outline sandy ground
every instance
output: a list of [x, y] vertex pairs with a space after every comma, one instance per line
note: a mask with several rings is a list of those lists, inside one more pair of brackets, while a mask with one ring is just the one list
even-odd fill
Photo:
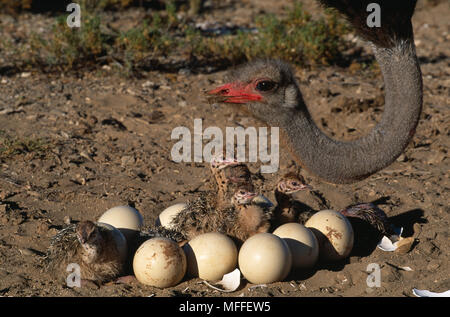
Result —
[[[203, 118], [203, 127], [249, 126], [260, 127], [262, 123], [226, 108], [212, 109], [205, 100], [201, 92], [222, 82], [223, 71], [209, 74], [147, 72], [143, 79], [126, 79], [107, 69], [75, 75], [41, 73], [0, 75], [0, 129], [10, 136], [44, 138], [51, 144], [51, 151], [43, 155], [34, 152], [16, 155], [0, 163], [0, 296], [296, 296], [412, 296], [412, 288], [441, 292], [450, 289], [449, 242], [449, 168], [450, 86], [449, 5], [443, 2], [436, 6], [420, 3], [413, 20], [424, 83], [424, 108], [416, 134], [403, 155], [390, 166], [365, 180], [351, 185], [333, 185], [324, 183], [306, 171], [301, 172], [318, 193], [324, 197], [330, 208], [339, 209], [356, 202], [378, 202], [395, 224], [405, 228], [405, 236], [414, 236], [416, 240], [412, 250], [405, 254], [385, 252], [373, 247], [354, 251], [348, 259], [335, 265], [318, 265], [315, 269], [263, 287], [252, 288], [246, 280], [235, 293], [221, 294], [202, 284], [200, 279], [187, 278], [173, 288], [161, 289], [145, 286], [138, 283], [105, 285], [99, 288], [67, 288], [42, 271], [39, 259], [48, 246], [51, 237], [62, 227], [65, 215], [77, 220], [96, 219], [110, 207], [127, 204], [134, 206], [143, 214], [146, 226], [153, 224], [159, 212], [170, 205], [187, 200], [208, 187], [209, 171], [206, 163], [173, 163], [169, 152], [177, 140], [171, 140], [171, 131], [177, 126], [185, 126], [192, 130], [194, 118]], [[333, 67], [311, 70], [297, 69], [297, 75], [305, 98], [317, 123], [330, 135], [340, 139], [353, 139], [368, 132], [381, 117], [383, 106], [382, 79], [367, 72]], [[277, 12], [290, 1], [244, 1], [204, 15], [205, 20], [227, 20], [250, 25], [252, 16], [262, 11]], [[277, 173], [265, 174], [257, 182], [262, 193], [273, 199], [273, 188], [278, 177], [296, 166], [286, 149], [280, 149], [280, 168]], [[366, 283], [369, 263], [378, 263], [381, 268], [381, 287], [369, 288]], [[317, 199], [305, 191], [297, 197], [317, 209]], [[250, 164], [251, 171], [257, 173], [260, 163]], [[26, 15], [18, 19], [26, 24], [30, 17]], [[316, 8], [312, 1], [305, 1], [308, 8]], [[45, 17], [36, 16], [32, 19], [47, 21]], [[408, 265], [413, 271], [400, 270]], [[365, 51], [370, 52], [368, 46], [362, 42]]]

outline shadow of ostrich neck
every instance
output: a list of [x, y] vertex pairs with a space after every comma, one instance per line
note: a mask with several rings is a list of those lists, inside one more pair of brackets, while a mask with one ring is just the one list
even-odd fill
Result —
[[[317, 127], [299, 94], [298, 107], [280, 112], [278, 117], [267, 120], [270, 125], [278, 124], [285, 142], [298, 162], [306, 169], [328, 182], [337, 184], [342, 183], [352, 183], [363, 179], [391, 164], [404, 150], [415, 133], [422, 107], [422, 78], [419, 64], [416, 56], [411, 24], [409, 20], [401, 26], [408, 30], [400, 29], [402, 37], [397, 37], [395, 31], [388, 35], [390, 41], [386, 46], [384, 42], [373, 40], [374, 53], [382, 71], [385, 89], [385, 103], [384, 112], [381, 120], [368, 135], [350, 142], [338, 141], [330, 138]], [[405, 21], [411, 17], [404, 17]], [[363, 33], [362, 36], [370, 37]], [[387, 33], [392, 32], [388, 28]]]

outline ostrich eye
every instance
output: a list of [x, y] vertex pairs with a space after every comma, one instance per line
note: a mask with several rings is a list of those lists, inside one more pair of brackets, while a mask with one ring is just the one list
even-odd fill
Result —
[[256, 90], [261, 91], [268, 91], [272, 90], [275, 86], [276, 85], [275, 82], [267, 80], [262, 81], [258, 82], [255, 88]]

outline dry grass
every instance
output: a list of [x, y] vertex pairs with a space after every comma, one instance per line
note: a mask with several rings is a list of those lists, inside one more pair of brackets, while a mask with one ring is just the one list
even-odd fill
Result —
[[18, 155], [31, 153], [35, 155], [43, 155], [51, 149], [51, 144], [45, 140], [40, 138], [35, 138], [27, 137], [21, 138], [8, 136], [4, 132], [0, 130], [0, 161], [2, 161], [13, 158], [14, 156]]

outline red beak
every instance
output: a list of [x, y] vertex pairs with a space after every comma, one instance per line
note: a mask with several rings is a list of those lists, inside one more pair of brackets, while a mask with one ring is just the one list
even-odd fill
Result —
[[254, 92], [251, 84], [246, 85], [238, 83], [228, 83], [206, 93], [212, 96], [210, 97], [216, 101], [230, 103], [239, 103], [237, 104], [245, 103], [251, 101], [257, 101], [262, 100], [262, 96]]

